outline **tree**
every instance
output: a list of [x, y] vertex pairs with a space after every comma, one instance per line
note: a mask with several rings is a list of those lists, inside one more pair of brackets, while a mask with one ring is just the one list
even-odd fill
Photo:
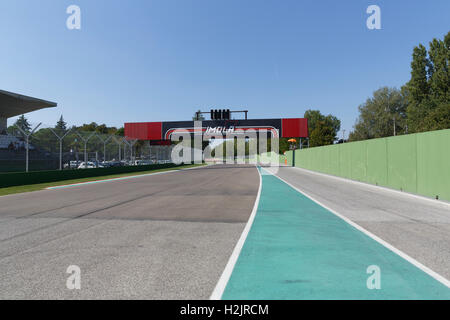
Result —
[[391, 136], [395, 134], [402, 134], [406, 133], [406, 105], [405, 98], [400, 90], [395, 88], [383, 87], [373, 93], [373, 97], [366, 100], [366, 102], [358, 107], [359, 112], [359, 116], [354, 126], [354, 130], [350, 133], [349, 140], [354, 141]]
[[65, 132], [67, 129], [67, 124], [64, 120], [62, 114], [55, 127], [55, 129], [57, 129], [59, 131]]
[[204, 121], [205, 119], [206, 118], [202, 115], [204, 114], [199, 113], [202, 111], [200, 110], [198, 110], [194, 115], [192, 119], [194, 120], [192, 121]]
[[445, 102], [449, 100], [450, 90], [449, 91], [450, 81], [449, 63], [450, 57], [450, 31], [446, 36], [443, 41], [435, 39], [430, 43], [429, 56], [429, 73], [430, 91], [431, 99], [435, 99], [437, 103], [441, 102]]
[[95, 131], [98, 133], [104, 134], [108, 134], [108, 127], [104, 124], [100, 125], [97, 126]]
[[411, 63], [411, 79], [407, 85], [409, 96], [414, 100], [420, 102], [427, 98], [429, 93], [430, 89], [428, 81], [428, 70], [426, 70], [430, 67], [430, 63], [427, 57], [427, 52], [425, 47], [421, 44], [413, 49], [413, 59]]
[[[337, 134], [340, 130], [341, 122], [338, 118], [330, 114], [326, 116], [322, 114], [319, 110], [307, 110], [304, 115], [304, 118], [308, 119], [308, 131], [310, 139], [310, 147], [326, 145], [334, 144], [332, 143], [337, 139]], [[314, 131], [314, 141], [312, 137]], [[323, 136], [319, 135], [323, 134]]]
[[290, 150], [290, 143], [287, 141], [290, 139], [286, 138], [279, 138], [279, 152], [280, 154], [284, 154], [285, 152]]
[[96, 131], [96, 129], [98, 126], [99, 125], [95, 122], [91, 122], [90, 124], [83, 124], [81, 127], [77, 128], [81, 131], [87, 131], [91, 132]]
[[321, 146], [333, 144], [333, 143], [336, 139], [336, 133], [332, 126], [330, 126], [325, 122], [327, 121], [320, 121], [316, 122], [315, 126], [310, 135], [310, 146]]
[[125, 130], [124, 132], [124, 127], [122, 127], [118, 129], [115, 134], [119, 136], [124, 136], [125, 134], [124, 135]]
[[403, 90], [407, 97], [408, 105], [407, 109], [408, 127], [410, 132], [418, 132], [450, 128], [450, 72], [449, 68], [450, 56], [450, 31], [444, 38], [444, 40], [433, 39], [430, 43], [428, 53], [425, 47], [421, 44], [413, 50], [411, 66], [411, 80], [404, 86]]
[[31, 126], [27, 119], [26, 119], [24, 115], [21, 115], [16, 121], [14, 124], [15, 129], [16, 128], [20, 128], [22, 131], [18, 130], [22, 136], [23, 133], [21, 132], [23, 131], [28, 134], [29, 133], [31, 132]]
[[[105, 124], [100, 125], [94, 122], [93, 122], [89, 124], [84, 124], [76, 129], [80, 131], [95, 132], [101, 134], [117, 134], [118, 129], [115, 127], [109, 127]], [[122, 136], [124, 130], [122, 127], [120, 130], [122, 129]]]

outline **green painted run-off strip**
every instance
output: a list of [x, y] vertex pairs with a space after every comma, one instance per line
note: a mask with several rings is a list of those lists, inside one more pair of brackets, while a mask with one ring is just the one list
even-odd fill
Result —
[[[274, 176], [263, 174], [261, 196], [257, 214], [222, 298], [227, 299], [404, 299], [450, 299], [450, 289], [421, 270], [313, 201], [303, 195]], [[377, 265], [381, 271], [381, 289], [368, 289], [366, 283], [370, 275], [365, 272], [370, 265]]]

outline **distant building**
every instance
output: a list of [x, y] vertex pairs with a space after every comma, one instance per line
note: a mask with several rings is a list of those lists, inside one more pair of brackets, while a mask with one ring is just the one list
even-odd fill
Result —
[[43, 100], [22, 95], [6, 91], [0, 90], [0, 134], [6, 134], [7, 124], [7, 119], [13, 117], [24, 114], [34, 111], [46, 108], [56, 107], [58, 103]]

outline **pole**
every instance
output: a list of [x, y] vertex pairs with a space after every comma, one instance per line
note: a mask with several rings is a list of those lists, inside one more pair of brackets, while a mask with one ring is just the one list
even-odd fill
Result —
[[152, 159], [151, 154], [151, 143], [149, 139], [148, 143], [149, 149], [149, 161], [151, 162]]
[[72, 129], [69, 129], [65, 134], [61, 136], [55, 132], [52, 128], [49, 128], [54, 135], [56, 136], [59, 141], [59, 159], [60, 157], [59, 164], [59, 170], [62, 170], [62, 142], [65, 137], [69, 134]]
[[84, 148], [84, 155], [85, 169], [87, 168], [87, 141], [85, 141]]
[[22, 133], [26, 138], [26, 172], [30, 171], [29, 170], [29, 136], [30, 136], [40, 127], [42, 123], [40, 123], [29, 133], [25, 132], [22, 128], [18, 127], [17, 127]]
[[59, 159], [59, 170], [62, 170], [62, 140], [61, 138], [59, 142], [60, 146]]
[[27, 134], [26, 139], [26, 172], [29, 172], [29, 137]]
[[293, 150], [293, 157], [292, 166], [295, 167], [295, 151], [296, 151], [294, 147]]
[[90, 139], [96, 133], [94, 132], [86, 139], [79, 133], [76, 134], [84, 141], [84, 160], [85, 164], [84, 165], [86, 170], [87, 166], [87, 161], [88, 163], [87, 156], [87, 144]]

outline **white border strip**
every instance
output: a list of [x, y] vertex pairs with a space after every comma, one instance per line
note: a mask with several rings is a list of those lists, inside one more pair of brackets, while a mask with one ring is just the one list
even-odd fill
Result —
[[326, 209], [352, 226], [365, 234], [385, 247], [398, 255], [426, 273], [449, 288], [450, 288], [450, 281], [444, 277], [427, 267], [405, 253], [398, 249], [393, 246], [359, 225], [328, 207], [301, 190], [277, 175], [273, 175], [288, 185], [292, 188]]
[[209, 300], [221, 300], [223, 294], [233, 271], [247, 237], [252, 225], [256, 215], [259, 204], [262, 187], [262, 179], [260, 171], [256, 166], [259, 176], [259, 187], [257, 195], [252, 212], [246, 225], [233, 251], [223, 272]]
[[402, 191], [387, 187], [379, 185], [375, 185], [367, 182], [363, 182], [333, 175], [314, 171], [298, 167], [287, 166], [287, 168], [293, 168], [298, 170], [307, 173], [315, 174], [321, 176], [335, 179], [341, 181], [363, 186], [370, 187], [375, 189], [379, 191], [396, 193], [405, 196], [412, 197], [416, 199], [423, 200], [436, 204], [440, 204], [450, 206], [450, 203], [445, 200], [438, 200], [428, 197], [404, 191]]
[[[188, 168], [180, 169], [175, 169], [175, 166], [171, 171], [170, 169], [172, 168], [168, 168], [169, 170], [158, 172], [145, 174], [128, 176], [116, 178], [107, 179], [91, 181], [73, 184], [71, 184], [49, 187], [45, 188], [44, 190], [53, 190], [62, 189], [79, 186], [88, 185], [99, 183], [103, 183], [117, 181], [125, 180], [144, 177], [162, 174], [177, 172], [188, 170], [196, 168], [200, 168], [208, 166], [209, 165], [204, 165], [206, 166], [196, 166]], [[94, 177], [86, 177], [89, 178], [96, 178]]]

